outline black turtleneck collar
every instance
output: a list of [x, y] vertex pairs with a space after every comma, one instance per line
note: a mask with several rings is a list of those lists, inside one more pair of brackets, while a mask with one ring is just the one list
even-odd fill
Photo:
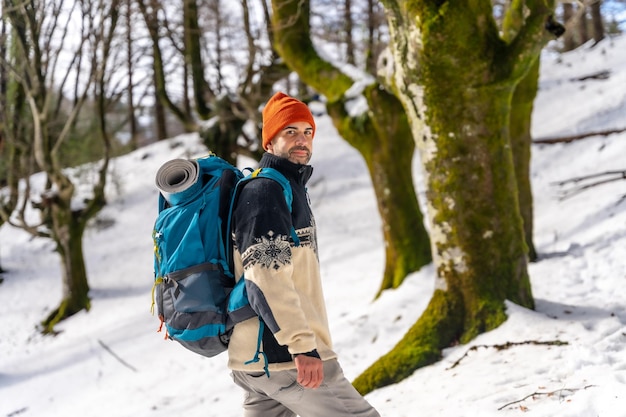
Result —
[[276, 169], [288, 178], [288, 179], [293, 180], [297, 183], [305, 185], [312, 175], [313, 169], [312, 165], [306, 165], [294, 163], [285, 158], [280, 157], [267, 152], [263, 154], [263, 155], [260, 161], [259, 166], [263, 168], [266, 167]]

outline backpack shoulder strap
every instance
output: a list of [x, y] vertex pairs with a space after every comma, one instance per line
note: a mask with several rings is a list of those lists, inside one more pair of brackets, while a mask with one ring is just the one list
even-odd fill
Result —
[[290, 211], [292, 211], [293, 196], [291, 186], [289, 182], [286, 177], [277, 170], [272, 168], [258, 168], [250, 174], [250, 178], [268, 178], [273, 180], [279, 183], [282, 187], [284, 196]]
[[[287, 178], [277, 170], [272, 168], [258, 168], [248, 175], [241, 179], [238, 182], [233, 193], [231, 204], [231, 208], [228, 219], [229, 231], [230, 229], [232, 213], [240, 189], [243, 185], [245, 183], [256, 178], [266, 178], [271, 179], [277, 182], [281, 185], [285, 199], [291, 213], [292, 210], [293, 196], [291, 186]], [[293, 226], [290, 233], [295, 246], [300, 246], [300, 240]]]
[[[259, 168], [250, 175], [251, 178], [268, 178], [273, 180], [277, 182], [281, 185], [285, 199], [289, 208], [290, 212], [292, 212], [293, 195], [291, 186], [287, 178], [281, 173], [277, 170], [272, 168]], [[294, 227], [292, 226], [290, 233], [295, 246], [300, 246], [300, 240], [296, 232]]]

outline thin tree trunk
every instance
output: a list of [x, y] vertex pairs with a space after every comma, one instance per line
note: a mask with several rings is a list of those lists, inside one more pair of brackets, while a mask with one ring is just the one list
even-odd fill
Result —
[[[201, 48], [200, 39], [201, 33], [198, 22], [198, 6], [196, 0], [183, 0], [183, 7], [185, 42], [185, 61], [187, 66], [191, 69], [191, 73], [193, 84], [193, 95], [195, 103], [195, 107], [200, 119], [206, 120], [210, 117], [211, 109], [208, 102], [215, 97], [204, 76], [204, 66], [201, 54]], [[219, 39], [220, 29], [218, 24], [215, 30], [218, 40], [218, 51], [220, 50], [219, 45]], [[214, 10], [219, 11], [218, 6]], [[220, 22], [219, 17], [216, 21]], [[220, 63], [218, 61], [218, 69]]]
[[355, 57], [354, 45], [353, 36], [353, 28], [352, 11], [351, 0], [344, 0], [344, 30], [346, 38], [345, 42], [346, 44], [346, 62], [349, 64], [354, 65], [356, 64]]
[[532, 143], [531, 128], [531, 122], [534, 100], [537, 94], [540, 65], [540, 59], [537, 59], [515, 89], [512, 101], [510, 128], [511, 143], [513, 155], [521, 216], [523, 220], [525, 241], [528, 248], [529, 261], [533, 262], [537, 260], [537, 254], [534, 244], [533, 236], [534, 222], [533, 198], [530, 177], [531, 147]]
[[89, 311], [90, 307], [89, 288], [82, 244], [82, 237], [85, 225], [84, 220], [72, 213], [66, 205], [57, 203], [51, 205], [51, 216], [57, 251], [61, 258], [61, 266], [63, 287], [62, 298], [58, 307], [50, 313], [42, 323], [44, 333], [54, 333], [54, 326], [64, 319], [73, 315], [84, 309]]
[[183, 125], [187, 132], [197, 131], [198, 126], [193, 118], [192, 114], [186, 112], [170, 99], [166, 88], [167, 82], [165, 72], [162, 52], [160, 46], [161, 37], [159, 25], [157, 4], [152, 5], [153, 7], [150, 11], [144, 0], [137, 1], [151, 39], [153, 58], [153, 75], [156, 101], [155, 106], [157, 121], [157, 139], [160, 140], [167, 137], [165, 126], [166, 121], [165, 116], [165, 109], [169, 110]]
[[350, 115], [347, 109], [353, 99], [345, 94], [354, 81], [318, 56], [310, 40], [309, 21], [309, 2], [298, 0], [273, 0], [275, 40], [275, 46], [285, 61], [304, 81], [326, 97], [328, 110], [335, 126], [342, 137], [362, 154], [367, 164], [377, 198], [378, 208], [382, 220], [386, 251], [385, 270], [379, 292], [391, 288], [397, 288], [408, 274], [431, 262], [430, 242], [418, 204], [412, 179], [411, 164], [415, 146], [407, 119], [400, 102], [375, 81], [361, 93], [368, 106], [368, 111], [355, 115]]
[[[513, 95], [510, 114], [509, 135], [512, 149], [520, 212], [523, 220], [525, 241], [528, 249], [528, 257], [530, 261], [536, 260], [537, 256], [533, 239], [533, 198], [530, 177], [530, 165], [532, 140], [531, 133], [531, 121], [534, 101], [538, 90], [539, 68], [540, 60], [538, 57], [516, 86]], [[526, 11], [522, 3], [516, 3], [504, 16], [502, 23], [502, 39], [508, 46], [515, 40], [524, 24]]]
[[579, 18], [578, 23], [578, 33], [579, 37], [577, 47], [585, 43], [590, 39], [589, 35], [587, 13], [587, 6], [583, 3], [577, 5], [580, 9], [578, 13]]
[[126, 7], [127, 12], [126, 21], [127, 63], [128, 90], [128, 108], [129, 128], [131, 149], [136, 149], [139, 147], [138, 140], [138, 130], [135, 105], [133, 74], [134, 70], [133, 59], [133, 53], [132, 18], [132, 6], [133, 0], [126, 0]]
[[[382, 281], [376, 296], [380, 295], [384, 290], [399, 287], [407, 275], [418, 270], [431, 261], [430, 248], [430, 240], [425, 229], [412, 178], [412, 164], [414, 143], [404, 110], [398, 100], [392, 95], [376, 86], [370, 86], [365, 92], [368, 103], [378, 103], [372, 110], [372, 118], [360, 127], [353, 120], [349, 126], [344, 125], [340, 132], [343, 138], [360, 152], [366, 161], [376, 196], [378, 209], [383, 223], [383, 235], [385, 243], [385, 267]], [[328, 105], [328, 111], [333, 120], [350, 120], [344, 109], [345, 103], [341, 101]], [[392, 141], [386, 143], [384, 138], [392, 138]]]
[[605, 35], [604, 23], [603, 22], [601, 10], [601, 0], [596, 0], [591, 3], [590, 8], [590, 12], [592, 24], [593, 38], [595, 43], [597, 43], [604, 39]]
[[[154, 117], [155, 123], [155, 130], [156, 140], [158, 141], [166, 139], [169, 137], [167, 127], [167, 119], [165, 107], [162, 103], [158, 90], [159, 89], [155, 89]], [[156, 79], [155, 84], [156, 86]]]
[[567, 29], [563, 37], [563, 51], [571, 51], [577, 47], [577, 36], [576, 34], [577, 30], [576, 26], [572, 24], [572, 20], [575, 16], [574, 4], [570, 3], [562, 3], [563, 15], [563, 21], [565, 22]]
[[374, 11], [374, 0], [367, 0], [367, 28], [368, 38], [367, 42], [366, 65], [366, 71], [372, 74], [376, 73], [377, 55], [375, 48], [376, 43], [375, 38], [376, 29]]

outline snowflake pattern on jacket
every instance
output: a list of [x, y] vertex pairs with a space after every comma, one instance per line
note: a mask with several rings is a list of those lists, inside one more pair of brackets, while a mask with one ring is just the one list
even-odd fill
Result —
[[281, 235], [274, 236], [273, 231], [270, 231], [267, 236], [256, 238], [256, 243], [247, 250], [243, 255], [247, 268], [259, 265], [268, 269], [272, 268], [276, 270], [283, 266], [291, 263], [291, 255], [289, 237]]

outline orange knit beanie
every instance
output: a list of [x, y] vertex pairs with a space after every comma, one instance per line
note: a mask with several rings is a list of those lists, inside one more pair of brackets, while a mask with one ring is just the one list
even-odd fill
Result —
[[306, 122], [310, 123], [313, 129], [313, 136], [315, 133], [316, 126], [311, 112], [306, 104], [281, 92], [277, 92], [266, 104], [262, 112], [263, 117], [262, 138], [262, 143], [263, 149], [267, 149], [269, 143], [282, 129], [290, 123], [297, 122]]

